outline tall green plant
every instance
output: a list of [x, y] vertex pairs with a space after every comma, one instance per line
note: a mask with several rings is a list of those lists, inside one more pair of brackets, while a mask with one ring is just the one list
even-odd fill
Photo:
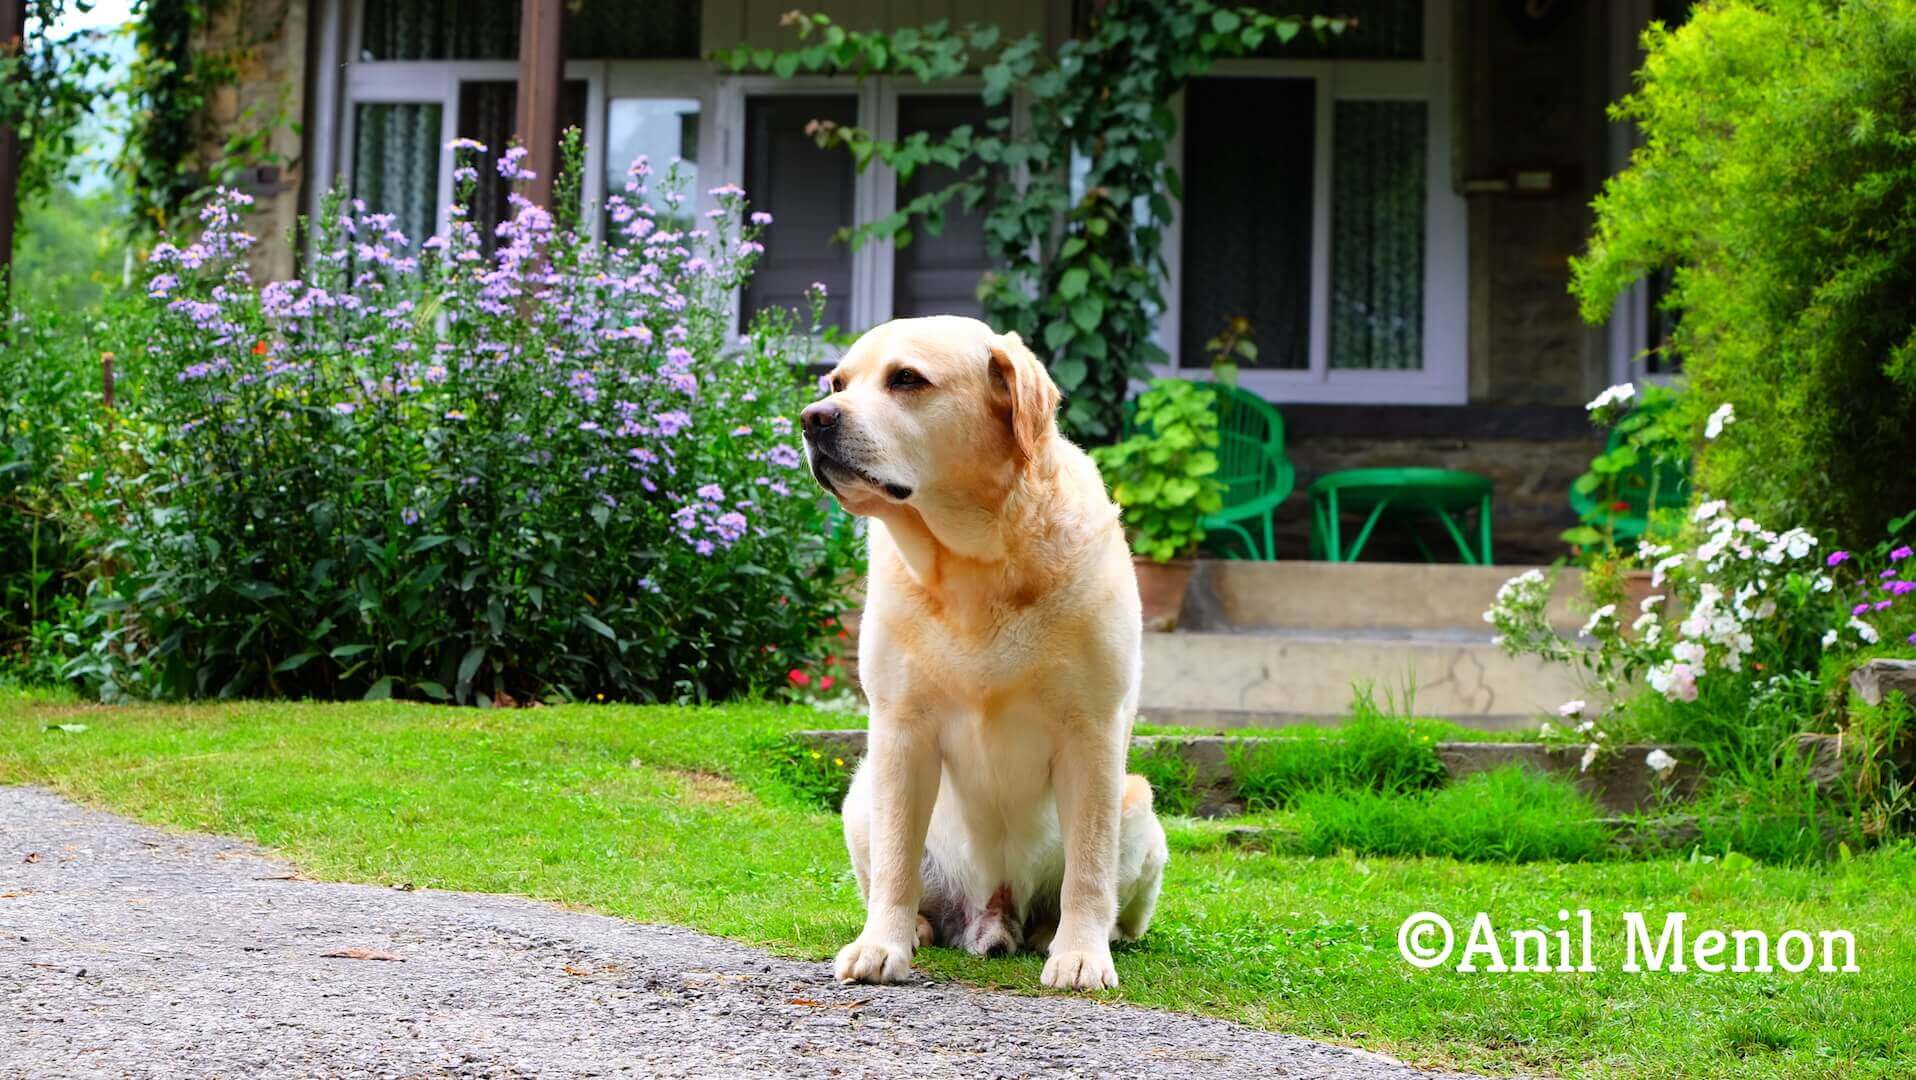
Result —
[[1759, 519], [1800, 522], [1827, 540], [1853, 544], [1878, 536], [1887, 520], [1916, 501], [1916, 274], [1916, 4], [1899, 0], [1725, 0], [1699, 7], [1683, 28], [1650, 27], [1638, 89], [1612, 109], [1616, 119], [1636, 122], [1646, 139], [1627, 170], [1610, 180], [1596, 203], [1597, 223], [1587, 254], [1573, 261], [1573, 287], [1587, 319], [1602, 321], [1620, 294], [1656, 269], [1674, 269], [1665, 305], [1682, 313], [1673, 340], [1694, 391], [1682, 405], [1692, 431], [1724, 403], [1733, 407], [1741, 438], [1709, 444], [1699, 459], [1699, 490], [1732, 499]]
[[[1307, 27], [1321, 33], [1341, 32], [1345, 21], [1321, 16], [1279, 16], [1197, 0], [1115, 0], [1092, 9], [1083, 32], [1048, 56], [1036, 34], [1005, 43], [997, 26], [970, 24], [954, 31], [945, 21], [891, 32], [849, 32], [821, 14], [787, 16], [805, 45], [785, 51], [740, 46], [719, 56], [736, 70], [768, 71], [786, 79], [802, 71], [914, 77], [929, 84], [976, 71], [987, 109], [1003, 108], [1017, 91], [1029, 112], [1023, 124], [1001, 115], [980, 129], [962, 125], [942, 139], [921, 132], [883, 141], [867, 130], [818, 122], [813, 130], [821, 146], [843, 146], [861, 169], [881, 160], [906, 180], [920, 167], [943, 166], [958, 174], [950, 183], [910, 200], [893, 214], [849, 231], [854, 244], [880, 238], [907, 244], [915, 227], [937, 235], [954, 199], [967, 210], [986, 207], [986, 239], [995, 267], [979, 286], [989, 320], [1044, 346], [1053, 378], [1065, 393], [1064, 426], [1077, 438], [1104, 439], [1118, 433], [1129, 383], [1167, 360], [1154, 340], [1157, 314], [1164, 309], [1162, 235], [1182, 186], [1165, 153], [1177, 127], [1169, 100], [1218, 57], [1250, 53], [1270, 42], [1288, 43]], [[1083, 170], [1074, 185], [1074, 160]]]

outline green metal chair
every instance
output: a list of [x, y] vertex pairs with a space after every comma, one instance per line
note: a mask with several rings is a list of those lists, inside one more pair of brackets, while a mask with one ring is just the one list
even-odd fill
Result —
[[[1201, 519], [1206, 532], [1240, 542], [1226, 545], [1221, 555], [1267, 561], [1276, 559], [1273, 512], [1295, 489], [1295, 470], [1284, 451], [1284, 423], [1278, 410], [1253, 392], [1220, 385], [1216, 387], [1220, 439], [1218, 451], [1220, 466], [1217, 478], [1226, 486], [1223, 509]], [[1133, 432], [1134, 403], [1125, 403], [1125, 436]]]
[[[1444, 524], [1466, 565], [1489, 565], [1492, 560], [1492, 484], [1487, 478], [1467, 472], [1416, 467], [1354, 469], [1329, 474], [1312, 483], [1309, 492], [1312, 504], [1311, 558], [1335, 562], [1355, 562], [1378, 524], [1383, 520], [1404, 521], [1431, 515]], [[1341, 514], [1346, 510], [1369, 512], [1357, 536], [1347, 545], [1343, 542]], [[1480, 512], [1476, 539], [1467, 538], [1456, 518], [1474, 508]], [[1421, 539], [1412, 535], [1427, 561], [1436, 561]]]
[[[1650, 513], [1656, 509], [1686, 508], [1691, 493], [1689, 461], [1679, 464], [1642, 457], [1635, 466], [1618, 474], [1618, 488], [1609, 506], [1599, 506], [1605, 492], [1582, 493], [1572, 487], [1568, 501], [1580, 520], [1601, 529], [1607, 520], [1614, 542], [1621, 547], [1634, 545], [1648, 528]], [[1613, 430], [1606, 445], [1606, 452], [1616, 449], [1623, 441], [1623, 433]]]

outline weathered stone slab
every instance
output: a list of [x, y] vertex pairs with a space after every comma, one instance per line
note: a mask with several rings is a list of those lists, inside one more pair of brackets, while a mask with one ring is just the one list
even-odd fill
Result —
[[1912, 705], [1916, 705], [1916, 660], [1878, 658], [1868, 661], [1853, 672], [1850, 678], [1852, 688], [1863, 701], [1872, 706], [1881, 704], [1886, 694], [1892, 692], [1901, 693]]
[[[1692, 748], [1626, 744], [1600, 756], [1587, 772], [1581, 768], [1582, 748], [1531, 743], [1446, 742], [1437, 744], [1437, 752], [1452, 780], [1514, 764], [1571, 779], [1603, 808], [1623, 813], [1635, 812], [1690, 798], [1701, 778], [1697, 754]], [[1663, 772], [1649, 767], [1646, 758], [1659, 748], [1676, 759], [1676, 764]]]

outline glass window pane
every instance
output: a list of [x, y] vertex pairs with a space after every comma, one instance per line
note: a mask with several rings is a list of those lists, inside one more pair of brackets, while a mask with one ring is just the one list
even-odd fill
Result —
[[354, 197], [364, 200], [371, 211], [394, 214], [397, 228], [416, 244], [435, 230], [442, 109], [439, 104], [361, 104], [356, 108], [352, 187]]
[[853, 223], [853, 195], [856, 179], [852, 157], [842, 149], [820, 149], [804, 128], [814, 120], [829, 120], [848, 127], [857, 123], [856, 99], [848, 95], [780, 96], [751, 98], [746, 106], [745, 190], [754, 207], [774, 216], [762, 237], [767, 249], [744, 293], [740, 317], [747, 324], [758, 311], [777, 306], [806, 311], [805, 291], [814, 281], [827, 287], [826, 325], [848, 326], [852, 262], [851, 247], [835, 236]]
[[[908, 245], [895, 249], [893, 275], [893, 316], [898, 317], [951, 314], [982, 318], [983, 310], [976, 293], [982, 276], [991, 266], [984, 230], [986, 212], [982, 206], [967, 212], [958, 198], [946, 203], [942, 230], [935, 237], [919, 225]], [[985, 133], [987, 121], [1004, 110], [987, 110], [978, 98], [952, 95], [902, 95], [898, 101], [900, 138], [924, 131], [940, 141], [961, 125], [970, 125], [979, 136]], [[910, 180], [898, 185], [897, 201], [900, 208], [913, 198], [945, 188], [958, 174], [946, 167], [926, 167], [915, 170]]]
[[1424, 260], [1426, 237], [1428, 106], [1421, 102], [1339, 101], [1334, 108], [1333, 155], [1330, 362], [1331, 369], [1421, 369], [1422, 360]]
[[[365, 0], [360, 59], [369, 60], [513, 59], [517, 56], [522, 0]], [[567, 57], [574, 59], [695, 59], [699, 57], [701, 0], [647, 0], [642, 9], [626, 0], [587, 0], [566, 5], [563, 41]]]
[[[631, 165], [640, 157], [646, 158], [653, 171], [646, 202], [657, 212], [658, 220], [667, 220], [665, 203], [660, 197], [668, 168], [676, 159], [688, 199], [681, 205], [681, 226], [689, 224], [691, 212], [701, 189], [699, 181], [698, 148], [700, 103], [697, 99], [615, 98], [608, 100], [607, 111], [604, 191], [609, 195], [624, 193]], [[609, 220], [606, 235], [614, 234]]]
[[626, 0], [586, 0], [578, 4], [569, 4], [565, 13], [565, 52], [573, 59], [699, 59], [702, 0], [648, 0], [641, 6]]
[[1356, 23], [1339, 34], [1326, 34], [1321, 38], [1307, 27], [1289, 43], [1267, 42], [1256, 54], [1264, 58], [1297, 60], [1316, 59], [1422, 60], [1425, 16], [1423, 0], [1338, 0], [1334, 3], [1320, 4], [1304, 0], [1254, 0], [1253, 6], [1274, 14], [1314, 15], [1323, 14], [1356, 18]]
[[520, 0], [366, 0], [361, 35], [361, 60], [516, 59], [521, 7]]
[[1203, 347], [1233, 316], [1249, 318], [1261, 368], [1304, 369], [1309, 367], [1310, 295], [1316, 86], [1310, 79], [1238, 77], [1195, 79], [1186, 89], [1185, 147], [1179, 364], [1198, 368], [1209, 362]]
[[[499, 176], [496, 165], [498, 156], [510, 143], [517, 125], [517, 83], [508, 81], [467, 81], [460, 84], [458, 137], [475, 139], [489, 148], [477, 161], [478, 178], [471, 209], [485, 249], [491, 251], [498, 223], [511, 215], [507, 199], [511, 187]], [[565, 82], [560, 103], [560, 129], [575, 126], [586, 132], [587, 82], [577, 80]]]

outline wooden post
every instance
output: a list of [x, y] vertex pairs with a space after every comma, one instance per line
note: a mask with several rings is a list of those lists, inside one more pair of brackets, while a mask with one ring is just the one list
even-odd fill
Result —
[[517, 139], [528, 151], [524, 166], [537, 175], [521, 186], [521, 193], [534, 204], [550, 208], [558, 159], [559, 124], [564, 60], [562, 37], [564, 0], [522, 0], [522, 8], [517, 95]]
[[[9, 127], [0, 126], [0, 274], [0, 317], [10, 307], [13, 238], [18, 216], [18, 184], [22, 149], [17, 131]], [[0, 51], [14, 56], [24, 49], [26, 0], [0, 0]]]

